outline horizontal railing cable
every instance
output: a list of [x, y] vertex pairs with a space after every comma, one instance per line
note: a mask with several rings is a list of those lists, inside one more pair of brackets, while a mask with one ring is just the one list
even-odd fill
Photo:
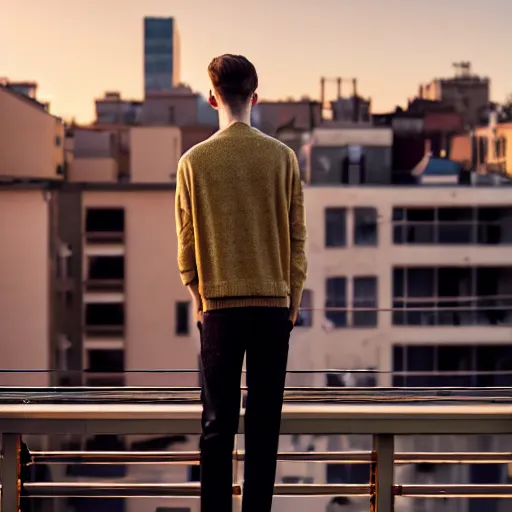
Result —
[[[150, 452], [80, 451], [35, 451], [30, 453], [32, 460], [30, 464], [123, 464], [129, 465], [142, 464], [183, 464], [192, 465], [200, 463], [200, 451], [154, 451]], [[512, 463], [512, 452], [423, 452], [405, 453], [397, 452], [394, 456], [395, 465], [420, 464], [506, 464]], [[280, 452], [277, 457], [278, 461], [295, 462], [324, 462], [350, 464], [368, 464], [375, 460], [375, 453], [371, 451], [325, 452], [318, 451], [312, 452], [295, 451], [291, 452]], [[233, 458], [238, 461], [244, 461], [245, 451], [238, 451], [233, 454]]]
[[[77, 482], [25, 483], [24, 490], [28, 497], [37, 498], [62, 497], [90, 498], [161, 497], [189, 497], [200, 496], [200, 484], [134, 483]], [[400, 497], [459, 498], [512, 498], [512, 484], [464, 484], [410, 485], [392, 485], [393, 494]], [[352, 496], [369, 497], [375, 492], [372, 484], [275, 484], [273, 493], [278, 496]], [[241, 485], [233, 484], [233, 495], [241, 495]]]

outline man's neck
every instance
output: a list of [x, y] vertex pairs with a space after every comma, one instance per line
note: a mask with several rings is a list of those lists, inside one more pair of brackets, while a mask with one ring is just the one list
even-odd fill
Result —
[[251, 113], [250, 109], [247, 110], [239, 114], [235, 115], [228, 111], [223, 109], [224, 110], [219, 110], [219, 126], [220, 130], [224, 130], [233, 124], [240, 122], [244, 123], [250, 126], [251, 124]]

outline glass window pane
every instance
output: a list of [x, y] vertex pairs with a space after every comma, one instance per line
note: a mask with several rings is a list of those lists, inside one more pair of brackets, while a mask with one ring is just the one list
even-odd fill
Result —
[[189, 320], [190, 302], [176, 302], [176, 334], [181, 335], [185, 335], [189, 334]]
[[377, 210], [374, 208], [366, 207], [354, 208], [354, 243], [357, 245], [376, 246], [378, 241]]
[[325, 212], [325, 239], [326, 247], [342, 247], [346, 246], [346, 209], [342, 208], [327, 208]]
[[355, 277], [353, 283], [353, 308], [359, 308], [366, 309], [366, 311], [353, 311], [353, 325], [363, 327], [375, 327], [377, 324], [377, 281], [376, 277]]
[[[335, 327], [346, 327], [347, 322], [346, 317], [347, 317], [346, 306], [346, 277], [332, 277], [327, 279], [326, 280], [326, 306], [325, 317], [333, 323]], [[328, 308], [346, 308], [343, 310], [328, 310]]]

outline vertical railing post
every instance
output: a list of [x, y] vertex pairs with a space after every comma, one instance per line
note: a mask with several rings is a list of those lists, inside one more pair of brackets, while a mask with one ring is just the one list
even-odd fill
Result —
[[[240, 462], [238, 458], [240, 447], [240, 428], [241, 414], [239, 418], [239, 423], [237, 433], [235, 436], [234, 448], [233, 461], [233, 480], [234, 488], [238, 488], [239, 484], [240, 486], [244, 483], [240, 477]], [[242, 498], [241, 493], [234, 492], [232, 497], [233, 501], [233, 512], [241, 512], [242, 506]], [[244, 398], [243, 393], [241, 393], [240, 408], [241, 413], [244, 409]]]
[[[236, 489], [238, 485], [242, 485], [239, 473], [239, 466], [240, 462], [238, 461], [239, 447], [239, 440], [240, 434], [237, 433], [235, 437], [235, 441], [233, 459], [233, 488]], [[240, 493], [234, 492], [233, 495], [233, 512], [241, 512], [241, 502], [242, 502]]]
[[21, 444], [21, 440], [19, 435], [15, 434], [4, 434], [2, 436], [2, 449], [3, 453], [2, 468], [2, 485], [1, 508], [2, 512], [20, 512], [21, 476], [20, 456]]
[[371, 467], [371, 484], [372, 488], [370, 502], [370, 508], [371, 512], [394, 512], [394, 439], [393, 435], [384, 434], [379, 434], [373, 436], [373, 459]]

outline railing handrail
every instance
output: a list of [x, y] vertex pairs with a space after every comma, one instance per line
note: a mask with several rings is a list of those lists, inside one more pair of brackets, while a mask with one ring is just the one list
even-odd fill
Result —
[[[352, 462], [370, 464], [370, 483], [361, 485], [310, 484], [276, 484], [275, 493], [282, 495], [331, 495], [369, 496], [372, 512], [393, 512], [395, 496], [418, 497], [495, 497], [512, 498], [512, 485], [437, 485], [399, 485], [394, 482], [394, 463], [421, 463], [430, 456], [423, 454], [395, 454], [394, 449], [394, 435], [481, 434], [512, 434], [512, 404], [500, 404], [488, 399], [486, 403], [379, 403], [375, 404], [310, 402], [305, 404], [284, 403], [281, 425], [281, 434], [368, 434], [373, 436], [374, 447], [370, 454], [363, 452], [352, 456]], [[126, 482], [89, 482], [85, 483], [63, 482], [40, 482], [20, 484], [21, 456], [20, 442], [22, 434], [77, 434], [82, 435], [103, 434], [200, 434], [201, 405], [170, 403], [133, 404], [104, 402], [96, 404], [0, 403], [0, 430], [3, 450], [2, 471], [2, 511], [19, 510], [20, 488], [29, 496], [110, 496], [196, 496], [200, 493], [198, 484], [149, 484]], [[472, 454], [477, 463], [487, 463], [495, 459], [502, 464], [510, 461], [511, 453], [493, 454]], [[450, 463], [465, 462], [462, 454], [454, 454], [451, 461], [449, 454], [431, 454], [431, 463]], [[316, 457], [328, 462], [341, 454], [312, 453], [310, 461]], [[280, 453], [281, 458], [288, 460], [307, 460], [308, 456]], [[236, 481], [232, 491], [238, 495], [242, 489]], [[243, 421], [240, 421], [239, 432], [243, 433]], [[195, 459], [197, 454], [186, 454]], [[240, 419], [245, 415], [242, 408]]]
[[[471, 404], [439, 404], [423, 403], [419, 404], [381, 403], [377, 404], [339, 403], [329, 404], [316, 402], [308, 404], [285, 404], [282, 409], [281, 434], [379, 434], [408, 435], [443, 434], [501, 434], [512, 433], [512, 404], [487, 403]], [[128, 404], [122, 403], [80, 404], [29, 404], [0, 404], [0, 432], [16, 432], [22, 434], [35, 434], [48, 435], [60, 433], [107, 434], [200, 434], [201, 404], [184, 405], [177, 403]], [[240, 421], [239, 433], [243, 433], [243, 421]]]

